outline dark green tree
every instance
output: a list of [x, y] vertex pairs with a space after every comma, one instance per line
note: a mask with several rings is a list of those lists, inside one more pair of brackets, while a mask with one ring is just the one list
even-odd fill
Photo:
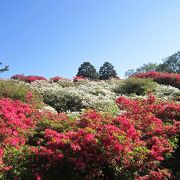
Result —
[[106, 80], [112, 78], [116, 78], [117, 76], [116, 70], [115, 70], [113, 65], [111, 63], [107, 62], [106, 61], [103, 65], [103, 66], [100, 67], [99, 74], [99, 79], [102, 80]]
[[[0, 68], [0, 73], [4, 72], [9, 70], [9, 66], [4, 66], [6, 67]], [[1, 61], [0, 64], [1, 65], [2, 65]]]
[[163, 63], [159, 64], [158, 68], [157, 66], [157, 71], [163, 72], [176, 73], [180, 73], [180, 51], [177, 51], [179, 52], [173, 54], [165, 59]]
[[89, 62], [86, 62], [82, 63], [78, 70], [78, 72], [76, 76], [81, 76], [86, 77], [93, 80], [98, 79], [98, 74], [94, 66]]

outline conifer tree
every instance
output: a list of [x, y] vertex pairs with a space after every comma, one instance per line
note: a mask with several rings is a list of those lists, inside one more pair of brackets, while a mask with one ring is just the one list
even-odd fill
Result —
[[98, 79], [98, 74], [94, 66], [89, 62], [83, 62], [80, 67], [79, 66], [78, 72], [76, 76], [81, 76], [86, 77], [93, 80]]
[[117, 76], [117, 74], [115, 70], [113, 65], [111, 63], [107, 62], [106, 61], [103, 65], [103, 66], [100, 67], [99, 74], [99, 79], [102, 80], [106, 80], [112, 78], [116, 78]]

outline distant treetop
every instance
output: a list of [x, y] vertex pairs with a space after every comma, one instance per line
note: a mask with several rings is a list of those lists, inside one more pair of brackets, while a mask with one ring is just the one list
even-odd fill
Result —
[[117, 74], [115, 70], [113, 65], [111, 63], [107, 62], [106, 61], [103, 65], [103, 66], [100, 67], [99, 74], [99, 79], [102, 80], [106, 80], [112, 78], [116, 78], [117, 76]]
[[125, 72], [125, 76], [127, 77], [137, 73], [142, 73], [154, 71], [160, 72], [177, 73], [179, 74], [180, 72], [180, 51], [177, 52], [168, 57], [163, 60], [163, 63], [158, 64], [154, 63], [150, 63], [144, 64], [140, 67], [136, 69], [129, 69], [129, 70]]
[[82, 76], [93, 80], [98, 79], [98, 73], [96, 71], [95, 67], [89, 62], [83, 62], [80, 67], [79, 66], [78, 72], [76, 76]]
[[[5, 66], [4, 68], [0, 68], [0, 71], [1, 73], [9, 70], [9, 66]], [[0, 64], [1, 65], [2, 65], [1, 61]]]

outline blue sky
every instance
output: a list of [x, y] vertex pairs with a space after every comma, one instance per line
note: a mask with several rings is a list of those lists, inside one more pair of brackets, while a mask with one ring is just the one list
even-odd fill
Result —
[[129, 69], [138, 67], [147, 62], [154, 62], [161, 63], [162, 59], [180, 50], [180, 25], [179, 21], [180, 15], [180, 0], [84, 0], [0, 0], [0, 61], [10, 66], [10, 71], [0, 74], [1, 77], [9, 77], [15, 74], [36, 75], [41, 75], [47, 77], [52, 77], [57, 75], [70, 78], [76, 75], [79, 65], [85, 61], [89, 61], [98, 69], [106, 61], [112, 62], [119, 76], [123, 77], [125, 72]]

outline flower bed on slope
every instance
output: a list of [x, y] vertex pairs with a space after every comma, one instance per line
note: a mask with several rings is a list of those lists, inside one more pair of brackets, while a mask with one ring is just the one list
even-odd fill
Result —
[[97, 112], [93, 110], [86, 111], [76, 118], [70, 118], [63, 113], [55, 114], [48, 112], [42, 112], [38, 111], [32, 106], [21, 102], [8, 99], [0, 99], [0, 132], [1, 136], [0, 147], [0, 175], [1, 179], [101, 179], [159, 179], [157, 180], [170, 179], [175, 175], [170, 167], [164, 162], [169, 161], [177, 145], [176, 141], [180, 131], [179, 113], [180, 105], [176, 103], [170, 103], [156, 100], [153, 96], [143, 100], [130, 100], [122, 96], [116, 100], [118, 107], [125, 112], [116, 117], [106, 114]]

